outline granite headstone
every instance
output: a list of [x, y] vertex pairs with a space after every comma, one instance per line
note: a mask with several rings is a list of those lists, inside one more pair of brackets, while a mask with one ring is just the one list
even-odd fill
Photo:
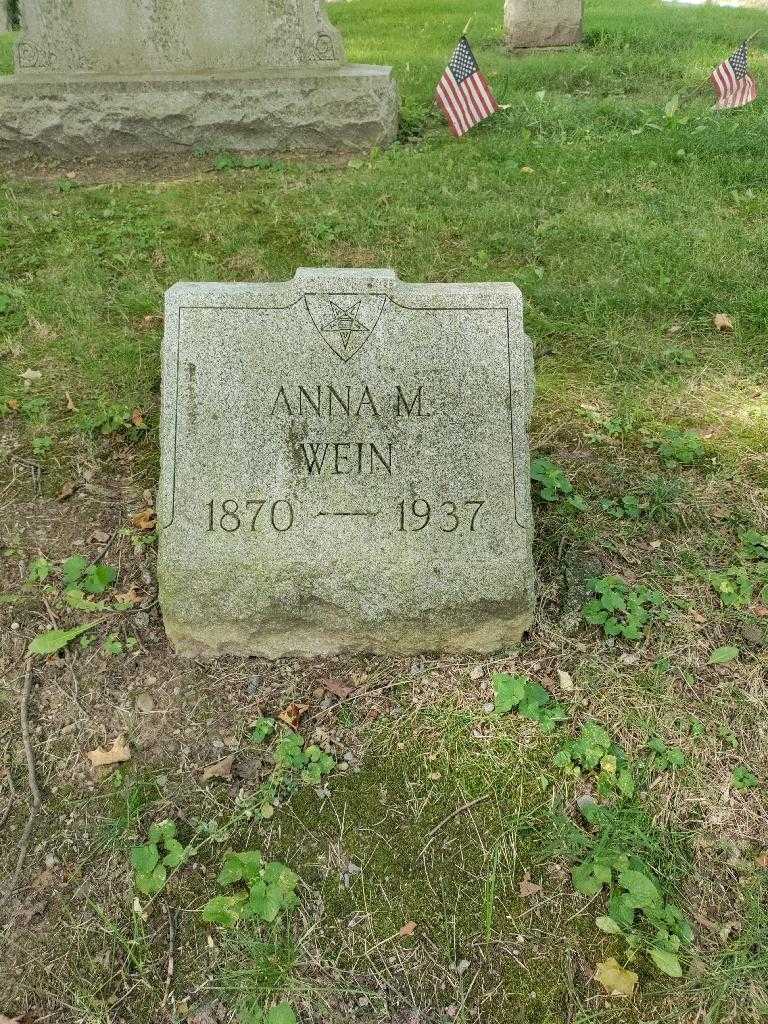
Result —
[[582, 36], [583, 0], [505, 0], [504, 12], [506, 44], [513, 49], [529, 49], [566, 46], [581, 42]]
[[533, 387], [530, 343], [523, 330], [521, 295], [513, 284], [404, 284], [389, 270], [299, 270], [291, 282], [258, 285], [178, 284], [167, 293], [162, 386], [159, 595], [168, 636], [179, 653], [193, 656], [226, 653], [272, 657], [358, 651], [402, 653], [492, 651], [514, 644], [531, 621], [533, 584], [528, 429]]

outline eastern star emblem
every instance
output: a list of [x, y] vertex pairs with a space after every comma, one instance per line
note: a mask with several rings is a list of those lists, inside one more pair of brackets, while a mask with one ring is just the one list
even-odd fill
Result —
[[345, 309], [330, 300], [330, 304], [333, 316], [320, 326], [321, 332], [329, 331], [339, 333], [341, 344], [345, 351], [350, 351], [350, 342], [354, 335], [359, 334], [369, 335], [371, 328], [359, 321], [360, 301]]
[[347, 363], [357, 355], [376, 329], [388, 301], [387, 296], [379, 294], [361, 296], [355, 293], [315, 294], [305, 294], [306, 307], [312, 322], [327, 346], [342, 362]]

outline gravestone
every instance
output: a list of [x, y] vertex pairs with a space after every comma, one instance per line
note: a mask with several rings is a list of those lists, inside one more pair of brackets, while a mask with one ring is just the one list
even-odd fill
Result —
[[299, 270], [290, 282], [257, 285], [179, 284], [167, 292], [162, 393], [159, 579], [161, 604], [168, 636], [179, 653], [192, 656], [226, 653], [271, 657], [356, 652], [492, 652], [518, 641], [532, 614], [532, 532], [527, 430], [533, 389], [530, 342], [523, 330], [520, 291], [512, 284], [404, 284], [389, 270]]
[[264, 151], [328, 151], [366, 149], [392, 141], [397, 130], [398, 104], [391, 68], [346, 64], [340, 35], [329, 23], [322, 0], [21, 0], [23, 34], [15, 49], [15, 75], [0, 77], [0, 149], [6, 157], [39, 151], [75, 155], [101, 150], [113, 153], [205, 148]]
[[583, 0], [505, 0], [504, 10], [506, 43], [512, 49], [529, 49], [568, 46], [580, 42], [582, 37]]
[[0, 0], [0, 33], [5, 33], [11, 31], [10, 13], [8, 3], [4, 0]]

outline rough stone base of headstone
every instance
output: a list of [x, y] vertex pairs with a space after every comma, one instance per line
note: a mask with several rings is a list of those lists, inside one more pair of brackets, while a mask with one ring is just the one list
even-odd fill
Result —
[[555, 49], [578, 44], [582, 39], [583, 0], [505, 0], [505, 37], [507, 47], [514, 50]]
[[199, 147], [264, 152], [323, 152], [367, 150], [393, 142], [398, 127], [398, 95], [390, 67], [346, 65], [332, 69], [240, 72], [193, 75], [168, 74], [149, 77], [118, 77], [95, 75], [0, 76], [0, 155], [11, 160], [33, 155], [80, 156], [96, 152], [116, 154], [186, 151]]

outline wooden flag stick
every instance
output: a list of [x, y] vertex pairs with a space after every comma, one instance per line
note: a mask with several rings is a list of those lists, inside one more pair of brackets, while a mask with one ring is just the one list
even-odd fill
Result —
[[[685, 92], [681, 97], [681, 102], [687, 102], [711, 85], [709, 75], [699, 85]], [[758, 29], [743, 41], [745, 44], [749, 44], [754, 38], [760, 34], [762, 30]]]

